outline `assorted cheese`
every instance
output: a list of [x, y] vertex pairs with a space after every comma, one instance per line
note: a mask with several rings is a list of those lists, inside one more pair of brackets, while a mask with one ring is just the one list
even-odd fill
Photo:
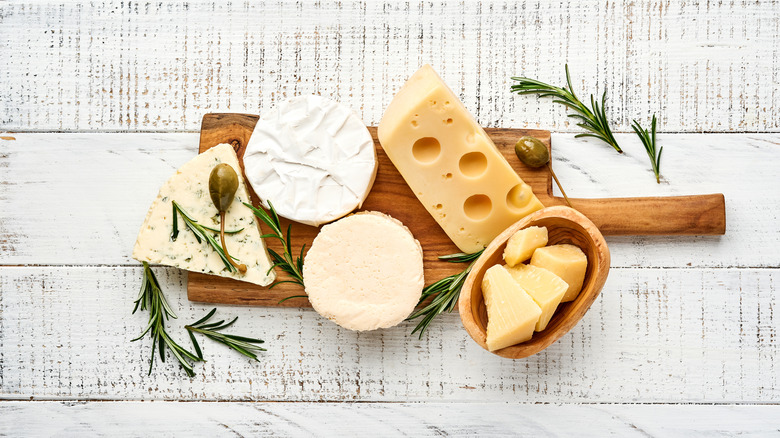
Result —
[[[545, 246], [548, 242], [548, 233], [546, 227], [529, 227], [517, 232], [508, 239], [504, 254], [505, 266], [496, 265], [489, 268], [485, 273], [482, 284], [482, 290], [488, 315], [487, 334], [486, 344], [491, 351], [530, 340], [534, 331], [541, 331], [546, 329], [560, 303], [574, 300], [581, 290], [587, 269], [587, 258], [580, 248], [569, 244]], [[530, 264], [519, 263], [530, 258]]]
[[360, 207], [370, 191], [376, 175], [377, 163], [374, 142], [365, 125], [348, 107], [320, 96], [311, 95], [294, 97], [262, 115], [255, 127], [243, 157], [246, 177], [266, 208], [269, 200], [279, 215], [298, 222], [315, 226], [335, 220]]
[[487, 335], [486, 342], [489, 350], [492, 351], [530, 340], [532, 336], [537, 323], [542, 314], [542, 309], [522, 287], [515, 281], [507, 270], [502, 265], [495, 265], [487, 270], [484, 275], [482, 285], [483, 294], [488, 313]]
[[[242, 157], [246, 176], [266, 208], [270, 201], [279, 215], [314, 227], [339, 219], [321, 229], [304, 258], [303, 273], [308, 300], [319, 314], [347, 329], [363, 331], [391, 327], [403, 321], [415, 309], [424, 285], [422, 248], [409, 230], [399, 221], [379, 212], [364, 212], [343, 217], [362, 205], [376, 178], [377, 160], [372, 137], [360, 119], [347, 107], [319, 96], [294, 97], [261, 117]], [[425, 65], [409, 79], [393, 100], [381, 120], [377, 133], [382, 147], [420, 201], [456, 245], [469, 254], [481, 250], [500, 232], [525, 215], [544, 208], [528, 186], [522, 181], [467, 110], [430, 66]], [[276, 279], [254, 214], [241, 203], [250, 201], [247, 187], [240, 175], [235, 198], [226, 213], [225, 230], [243, 229], [224, 237], [231, 254], [248, 268], [246, 273], [228, 271], [218, 254], [186, 230], [180, 230], [177, 240], [172, 240], [173, 200], [193, 219], [205, 227], [219, 228], [220, 215], [209, 197], [209, 174], [218, 163], [226, 163], [241, 175], [238, 159], [231, 145], [223, 144], [207, 150], [184, 165], [161, 188], [146, 217], [132, 254], [138, 260], [246, 281], [264, 286]], [[528, 227], [509, 238], [503, 255], [506, 265], [491, 266], [483, 275], [482, 290], [488, 314], [486, 346], [492, 351], [527, 341], [546, 328], [559, 304], [577, 298], [587, 270], [587, 257], [577, 246], [564, 244], [549, 246], [546, 227]]]
[[422, 249], [419, 243], [402, 223], [384, 214], [376, 212], [362, 212], [341, 219], [323, 227], [305, 256], [303, 271], [305, 290], [312, 305], [318, 313], [344, 328], [362, 331], [395, 326], [406, 318], [412, 311], [420, 298], [424, 283]]
[[529, 260], [536, 249], [547, 245], [548, 239], [547, 227], [540, 227], [532, 226], [517, 232], [508, 240], [503, 257], [508, 266], [514, 266], [521, 262]]
[[585, 255], [579, 247], [568, 244], [562, 244], [560, 245], [554, 245], [537, 249], [533, 254], [530, 264], [550, 271], [561, 278], [568, 284], [568, 288], [561, 302], [566, 302], [574, 300], [581, 290], [587, 268], [587, 259]]
[[269, 272], [271, 264], [254, 215], [242, 202], [249, 202], [249, 194], [243, 180], [239, 175], [239, 182], [234, 201], [226, 211], [225, 230], [244, 229], [239, 233], [225, 235], [225, 241], [231, 255], [247, 266], [247, 273], [229, 272], [217, 253], [204, 242], [198, 242], [194, 234], [187, 230], [182, 219], [178, 219], [179, 234], [175, 241], [171, 239], [173, 228], [173, 214], [172, 201], [176, 202], [192, 218], [202, 225], [218, 229], [220, 225], [220, 216], [210, 197], [208, 184], [211, 171], [217, 164], [225, 163], [233, 167], [240, 176], [240, 168], [236, 154], [231, 145], [221, 144], [201, 153], [185, 164], [163, 185], [148, 212], [137, 238], [132, 255], [136, 260], [171, 266], [191, 271], [222, 276], [266, 286], [275, 279], [274, 271]]
[[464, 106], [430, 66], [426, 64], [410, 78], [390, 103], [379, 124], [378, 137], [382, 147], [420, 201], [460, 250], [472, 254], [482, 249], [502, 231], [521, 218], [544, 207], [528, 185], [524, 183]]
[[562, 299], [568, 288], [568, 284], [558, 276], [545, 269], [530, 265], [520, 264], [513, 267], [507, 267], [508, 271], [516, 282], [530, 295], [541, 309], [542, 313], [535, 325], [535, 331], [541, 331], [545, 329]]

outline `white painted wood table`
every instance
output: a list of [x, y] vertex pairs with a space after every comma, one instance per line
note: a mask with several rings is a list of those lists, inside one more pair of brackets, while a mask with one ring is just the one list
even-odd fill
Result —
[[[0, 0], [0, 132], [0, 193], [0, 435], [277, 435], [510, 434], [646, 436], [780, 433], [780, 316], [773, 314], [780, 306], [780, 5], [777, 1], [485, 2], [178, 2], [165, 0], [157, 2], [97, 2], [85, 4]], [[436, 320], [421, 341], [409, 335], [412, 324], [374, 333], [346, 332], [307, 309], [275, 309], [220, 306], [219, 314], [240, 316], [234, 331], [265, 338], [269, 350], [255, 363], [213, 343], [202, 344], [207, 360], [190, 380], [171, 360], [147, 373], [151, 342], [128, 342], [144, 328], [146, 314], [130, 315], [142, 272], [129, 255], [140, 223], [161, 182], [197, 152], [199, 120], [206, 112], [261, 112], [293, 94], [320, 93], [353, 107], [368, 124], [376, 124], [393, 95], [409, 74], [425, 61], [433, 64], [484, 126], [545, 128], [553, 131], [554, 165], [570, 196], [589, 197], [672, 195], [723, 192], [727, 203], [727, 233], [721, 237], [609, 237], [613, 267], [602, 295], [575, 329], [541, 354], [515, 362], [488, 354], [468, 338], [455, 313]], [[579, 94], [607, 92], [609, 114], [626, 155], [620, 156], [604, 144], [572, 138], [578, 131], [562, 108], [547, 100], [509, 94], [508, 77], [521, 74], [563, 84], [563, 63], [568, 62]], [[214, 307], [186, 301], [187, 273], [161, 267], [156, 269], [182, 324], [172, 324], [177, 339], [185, 339], [180, 326]], [[646, 154], [628, 126], [634, 118], [646, 125], [652, 113], [658, 114], [664, 151], [661, 185], [654, 182]]]

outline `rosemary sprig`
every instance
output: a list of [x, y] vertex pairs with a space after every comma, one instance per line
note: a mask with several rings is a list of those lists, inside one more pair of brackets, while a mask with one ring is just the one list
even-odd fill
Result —
[[161, 362], [165, 362], [165, 347], [167, 347], [178, 361], [189, 377], [195, 376], [192, 366], [189, 361], [197, 362], [202, 360], [201, 355], [196, 356], [176, 343], [165, 330], [165, 320], [177, 317], [167, 302], [162, 292], [157, 279], [147, 263], [143, 261], [144, 273], [141, 288], [133, 310], [133, 314], [138, 310], [149, 310], [149, 323], [141, 335], [131, 341], [138, 341], [150, 332], [153, 340], [152, 353], [150, 361], [149, 374], [151, 374], [156, 350], [158, 348]]
[[648, 156], [650, 158], [652, 169], [655, 175], [657, 183], [660, 183], [660, 160], [663, 147], [657, 150], [656, 149], [656, 117], [654, 113], [652, 119], [650, 132], [647, 130], [642, 128], [636, 120], [633, 121], [632, 128], [639, 137], [645, 148]]
[[[225, 252], [213, 235], [207, 231], [218, 233], [220, 231], [202, 225], [190, 216], [174, 201], [172, 201], [173, 211], [173, 230], [171, 236], [171, 240], [176, 241], [179, 232], [178, 225], [178, 215], [180, 214], [185, 224], [193, 233], [198, 243], [204, 240], [215, 250], [230, 273], [238, 271], [229, 261]], [[234, 234], [244, 229], [229, 232], [226, 231], [227, 234]], [[233, 260], [238, 260], [234, 256]]]
[[208, 323], [208, 321], [215, 313], [217, 309], [215, 307], [204, 317], [192, 324], [184, 326], [188, 332], [198, 357], [203, 360], [202, 352], [196, 339], [193, 333], [199, 333], [215, 341], [223, 344], [247, 357], [255, 360], [259, 360], [256, 354], [261, 351], [267, 350], [255, 344], [263, 344], [263, 340], [222, 333], [218, 332], [232, 325], [237, 321], [238, 317], [226, 323], [224, 319], [214, 323]]
[[421, 339], [424, 332], [432, 320], [437, 316], [445, 311], [450, 312], [454, 309], [457, 304], [458, 300], [463, 284], [473, 265], [475, 260], [481, 255], [484, 250], [480, 250], [479, 252], [470, 254], [462, 253], [452, 254], [438, 257], [441, 260], [453, 263], [460, 263], [471, 262], [467, 268], [460, 273], [446, 277], [424, 288], [420, 299], [418, 303], [418, 306], [430, 297], [434, 296], [433, 300], [426, 306], [410, 315], [406, 320], [412, 320], [419, 317], [423, 317], [412, 332], [412, 335], [419, 331], [419, 339]]
[[[278, 216], [271, 202], [268, 200], [269, 210], [270, 214], [261, 208], [256, 208], [247, 202], [243, 204], [251, 209], [255, 215], [269, 227], [270, 227], [272, 232], [261, 236], [263, 238], [273, 238], [277, 239], [281, 242], [283, 249], [283, 256], [270, 248], [267, 249], [272, 259], [273, 263], [268, 272], [277, 266], [289, 275], [290, 280], [276, 281], [269, 287], [272, 288], [279, 284], [286, 283], [294, 283], [304, 287], [303, 276], [303, 258], [306, 245], [302, 246], [300, 253], [296, 260], [293, 260], [290, 237], [292, 224], [288, 225], [286, 232], [286, 236], [282, 232], [280, 221]], [[298, 296], [284, 298], [281, 302]]]
[[511, 91], [520, 94], [537, 94], [541, 97], [553, 97], [553, 102], [561, 104], [576, 112], [568, 116], [582, 120], [576, 125], [591, 132], [578, 134], [574, 137], [592, 137], [602, 140], [611, 146], [619, 153], [623, 152], [613, 135], [606, 116], [606, 91], [602, 94], [601, 105], [594, 98], [592, 94], [590, 97], [592, 110], [580, 101], [573, 90], [569, 72], [568, 65], [565, 66], [568, 87], [559, 88], [534, 79], [522, 77], [514, 77], [510, 79], [519, 82], [511, 86]]

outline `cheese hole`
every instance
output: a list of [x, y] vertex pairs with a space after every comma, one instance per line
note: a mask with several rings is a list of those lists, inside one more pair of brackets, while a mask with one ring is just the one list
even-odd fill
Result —
[[507, 192], [506, 202], [509, 207], [515, 209], [522, 209], [526, 207], [532, 196], [532, 192], [529, 186], [523, 183], [516, 185], [510, 189], [508, 193]]
[[437, 160], [441, 151], [441, 147], [439, 142], [436, 138], [430, 137], [424, 137], [416, 141], [413, 145], [412, 152], [415, 159], [421, 163], [431, 163]]
[[439, 210], [443, 208], [442, 204], [437, 204], [433, 207], [438, 210]]
[[443, 179], [446, 180], [452, 179], [453, 175], [452, 173], [445, 173], [447, 174], [442, 175]]
[[412, 120], [411, 123], [411, 124], [413, 127], [417, 127], [418, 126], [418, 122], [416, 120]]
[[477, 221], [483, 220], [489, 216], [492, 209], [492, 203], [489, 197], [482, 194], [473, 195], [466, 199], [463, 206], [465, 215], [471, 219]]
[[445, 124], [449, 125], [453, 124], [453, 119], [451, 118], [449, 118], [444, 121]]
[[461, 173], [465, 176], [472, 178], [478, 177], [485, 173], [487, 166], [487, 160], [485, 155], [480, 152], [471, 152], [462, 156], [459, 162], [459, 168]]

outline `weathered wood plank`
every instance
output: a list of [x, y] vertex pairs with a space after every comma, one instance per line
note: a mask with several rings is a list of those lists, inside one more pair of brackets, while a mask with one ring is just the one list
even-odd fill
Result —
[[[57, 265], [68, 264], [135, 265], [130, 254], [138, 229], [159, 187], [176, 168], [197, 154], [197, 134], [39, 134], [21, 133], [13, 135], [17, 140], [0, 140], [0, 249], [0, 265]], [[780, 208], [780, 175], [775, 168], [780, 159], [780, 136], [775, 134], [667, 134], [658, 138], [665, 145], [662, 184], [655, 184], [645, 152], [633, 136], [626, 134], [617, 136], [626, 144], [626, 154], [620, 155], [599, 143], [575, 139], [568, 133], [553, 136], [554, 166], [570, 197], [586, 198], [665, 196], [724, 192], [726, 199], [727, 230], [725, 236], [687, 237], [608, 237], [614, 267], [663, 267], [780, 267], [780, 230], [777, 226], [777, 212]]]
[[[130, 315], [140, 281], [141, 269], [118, 267], [4, 267], [0, 269], [0, 399], [31, 399], [343, 401], [416, 401], [567, 402], [719, 402], [731, 403], [776, 402], [780, 397], [780, 319], [774, 319], [774, 308], [780, 306], [780, 269], [613, 269], [602, 293], [580, 323], [567, 335], [539, 355], [516, 361], [500, 358], [481, 349], [462, 329], [457, 313], [435, 320], [422, 340], [409, 336], [413, 324], [407, 323], [393, 329], [363, 333], [345, 331], [308, 309], [219, 307], [219, 316], [240, 316], [233, 332], [265, 338], [269, 350], [255, 363], [209, 341], [201, 344], [208, 362], [194, 366], [198, 376], [189, 380], [175, 363], [157, 364], [149, 377], [147, 371], [151, 341], [129, 342], [146, 324], [146, 314]], [[180, 318], [170, 324], [172, 335], [188, 345], [182, 326], [205, 314], [212, 306], [187, 302], [185, 292], [186, 273], [173, 269], [157, 268], [162, 285]]]
[[254, 403], [98, 402], [77, 403], [61, 402], [0, 402], [0, 433], [12, 436], [216, 436], [307, 436], [330, 437], [359, 436], [401, 436], [426, 437], [487, 435], [491, 436], [600, 437], [609, 436], [632, 437], [662, 436], [667, 437], [712, 436], [763, 436], [777, 434], [780, 429], [780, 406], [678, 405], [575, 405], [474, 403], [470, 404], [448, 403], [359, 403]]
[[664, 131], [780, 131], [780, 32], [780, 9], [775, 1], [751, 2], [674, 2], [654, 0], [604, 2], [597, 0], [574, 2], [452, 1], [414, 2], [397, 5], [379, 2], [263, 1], [258, 2], [166, 1], [152, 3], [115, 1], [88, 3], [9, 1], [0, 3], [0, 45], [4, 57], [0, 75], [0, 128], [15, 130], [115, 130], [150, 131], [196, 130], [204, 112], [258, 112], [291, 95], [315, 92], [335, 98], [358, 111], [367, 123], [376, 125], [394, 92], [421, 63], [432, 63], [484, 126], [577, 130], [562, 107], [531, 97], [512, 96], [507, 89], [510, 75], [525, 75], [563, 85], [563, 64], [569, 62], [576, 90], [583, 96], [605, 90], [616, 129], [627, 132], [632, 118], [644, 121], [657, 112]]

